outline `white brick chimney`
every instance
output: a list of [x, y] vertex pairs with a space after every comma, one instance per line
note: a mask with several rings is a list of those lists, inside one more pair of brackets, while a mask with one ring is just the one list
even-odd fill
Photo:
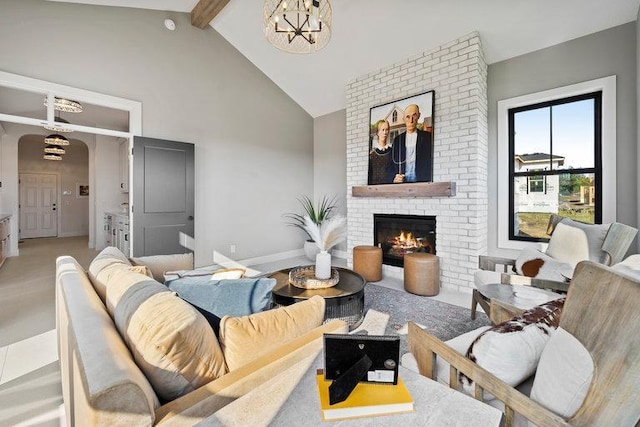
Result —
[[[486, 253], [487, 243], [487, 212], [488, 208], [487, 171], [488, 142], [487, 137], [487, 68], [478, 33], [474, 32], [434, 49], [360, 77], [349, 83], [346, 88], [347, 162], [348, 259], [351, 266], [353, 246], [373, 244], [373, 213], [423, 215], [436, 215], [436, 247], [441, 269], [441, 286], [467, 292], [473, 288], [473, 274], [478, 268], [478, 255]], [[352, 197], [350, 188], [367, 184], [369, 115], [369, 108], [435, 89], [434, 120], [434, 182], [453, 181], [457, 187], [456, 195], [451, 197], [413, 198]], [[402, 276], [402, 268], [384, 265], [384, 275]]]

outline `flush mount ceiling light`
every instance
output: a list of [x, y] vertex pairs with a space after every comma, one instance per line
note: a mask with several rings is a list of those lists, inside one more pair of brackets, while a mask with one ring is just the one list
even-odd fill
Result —
[[50, 145], [67, 146], [70, 144], [69, 140], [65, 137], [61, 135], [57, 134], [53, 134], [48, 136], [44, 139], [44, 143]]
[[332, 9], [328, 0], [292, 0], [288, 1], [280, 0], [264, 0], [264, 16], [265, 34], [269, 42], [277, 48], [290, 53], [310, 53], [322, 49], [328, 42], [331, 36]]
[[62, 157], [60, 155], [56, 154], [45, 154], [44, 156], [43, 154], [43, 159], [47, 160], [60, 161], [62, 160]]
[[64, 149], [59, 146], [53, 145], [48, 145], [44, 148], [44, 152], [50, 154], [55, 154], [62, 155], [66, 153]]
[[[79, 113], [83, 111], [83, 107], [80, 103], [76, 101], [63, 98], [55, 97], [54, 105], [54, 109], [58, 111], [70, 112], [75, 113]], [[45, 95], [44, 102], [44, 106], [48, 106], [48, 96]]]
[[43, 125], [44, 129], [56, 132], [68, 133], [73, 132], [73, 129], [63, 126], [65, 124], [69, 124], [69, 121], [57, 116], [54, 120], [55, 120], [56, 124], [54, 125]]

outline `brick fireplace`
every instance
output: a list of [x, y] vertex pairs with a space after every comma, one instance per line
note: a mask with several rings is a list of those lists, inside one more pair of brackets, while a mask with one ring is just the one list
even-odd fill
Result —
[[[487, 69], [478, 33], [474, 32], [429, 51], [357, 78], [346, 87], [347, 105], [346, 113], [347, 127], [347, 161], [348, 263], [352, 260], [353, 246], [374, 244], [374, 214], [434, 216], [437, 224], [436, 244], [441, 270], [441, 287], [470, 292], [473, 286], [473, 274], [477, 269], [478, 255], [486, 253], [487, 241], [487, 160], [488, 152], [487, 129], [487, 96], [486, 81]], [[352, 187], [367, 185], [369, 113], [371, 107], [424, 92], [435, 89], [434, 126], [434, 182], [455, 182], [456, 193], [449, 197], [412, 197], [408, 195], [399, 197], [352, 197]], [[384, 275], [402, 277], [402, 267], [383, 265]]]

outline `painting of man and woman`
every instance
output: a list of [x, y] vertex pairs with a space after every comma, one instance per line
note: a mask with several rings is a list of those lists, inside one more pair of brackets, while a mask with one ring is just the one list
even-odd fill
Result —
[[435, 92], [431, 91], [371, 108], [370, 116], [369, 160], [368, 185], [383, 184], [421, 182], [433, 182], [433, 111]]

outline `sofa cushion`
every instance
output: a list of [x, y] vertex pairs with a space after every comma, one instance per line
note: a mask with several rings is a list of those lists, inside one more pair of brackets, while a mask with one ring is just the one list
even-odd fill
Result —
[[194, 308], [158, 282], [138, 273], [125, 269], [114, 273], [107, 285], [107, 307], [111, 314], [119, 332], [123, 337], [137, 364], [149, 380], [160, 399], [170, 401], [207, 383], [225, 374], [226, 368], [223, 355], [216, 337], [203, 316]]
[[239, 279], [243, 277], [246, 272], [246, 269], [238, 268], [223, 268], [225, 269], [216, 270], [211, 276], [211, 280], [235, 279]]
[[186, 253], [182, 254], [162, 255], [156, 255], [140, 257], [135, 257], [129, 258], [133, 265], [143, 265], [148, 267], [151, 271], [155, 280], [156, 280], [163, 284], [164, 278], [164, 273], [168, 271], [181, 270], [189, 270], [193, 269], [194, 262], [193, 259], [193, 253]]
[[100, 252], [91, 262], [89, 268], [88, 273], [95, 290], [103, 302], [106, 300], [106, 289], [107, 283], [112, 275], [119, 269], [131, 267], [131, 263], [129, 261], [121, 251], [115, 247], [107, 247]]
[[525, 248], [520, 253], [515, 262], [515, 267], [517, 274], [528, 277], [564, 282], [573, 277], [574, 266], [568, 263], [559, 261], [542, 252], [532, 248]]
[[611, 267], [611, 268], [617, 272], [630, 277], [636, 280], [640, 281], [640, 254], [635, 254], [628, 257], [624, 260], [618, 263]]
[[566, 419], [572, 417], [583, 403], [592, 381], [594, 370], [594, 365], [589, 353], [578, 340], [562, 328], [559, 328], [550, 340], [541, 355], [530, 396], [532, 400], [536, 401], [550, 410]]
[[[552, 333], [558, 326], [561, 311], [564, 304], [564, 298], [560, 298], [525, 311], [522, 315], [495, 326], [485, 331], [476, 338], [469, 347], [465, 356], [511, 386], [516, 386], [535, 372], [541, 354]], [[460, 379], [466, 392], [473, 395], [473, 382], [466, 376], [460, 374]]]
[[262, 311], [269, 308], [272, 290], [276, 283], [276, 279], [264, 278], [256, 278], [212, 280], [207, 276], [202, 277], [186, 277], [172, 280], [165, 283], [170, 289], [176, 292], [182, 298], [201, 309], [211, 313], [220, 318], [226, 315], [238, 317], [247, 315]]
[[284, 344], [321, 325], [324, 319], [325, 305], [325, 299], [319, 296], [315, 296], [307, 300], [292, 305], [242, 317], [223, 316], [220, 325], [220, 342], [229, 371], [233, 371]]

